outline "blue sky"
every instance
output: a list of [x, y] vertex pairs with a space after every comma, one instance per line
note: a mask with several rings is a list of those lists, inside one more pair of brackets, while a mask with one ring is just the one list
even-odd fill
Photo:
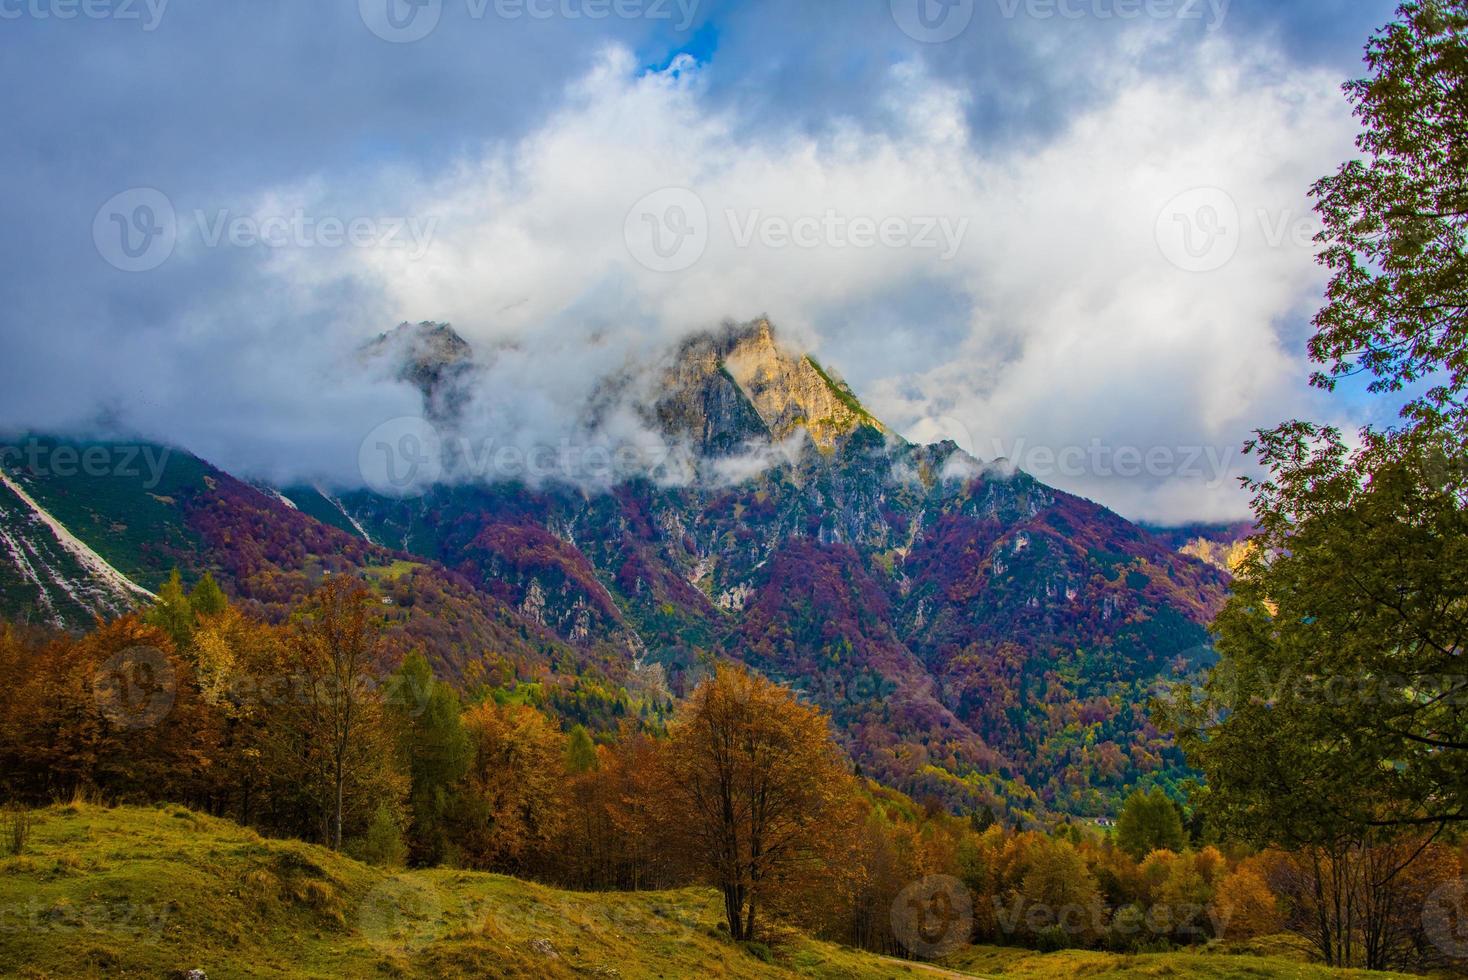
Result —
[[[1143, 519], [1180, 520], [1239, 516], [1236, 448], [1251, 428], [1297, 413], [1349, 423], [1380, 413], [1359, 395], [1326, 400], [1304, 391], [1303, 338], [1322, 285], [1308, 248], [1308, 184], [1350, 155], [1355, 126], [1337, 88], [1359, 72], [1364, 39], [1393, 14], [1378, 0], [862, 0], [798, 3], [668, 0], [382, 0], [211, 4], [0, 0], [0, 76], [8, 96], [0, 155], [2, 359], [0, 426], [83, 429], [112, 426], [179, 441], [223, 464], [264, 476], [351, 482], [355, 447], [372, 422], [413, 408], [408, 393], [339, 374], [345, 350], [403, 319], [450, 319], [475, 342], [527, 351], [483, 405], [483, 418], [515, 439], [550, 439], [577, 422], [565, 409], [604, 372], [652, 357], [681, 332], [764, 314], [843, 373], [883, 417], [914, 438], [956, 437], [982, 458], [1014, 454], [1040, 468], [1057, 452], [1085, 462], [1036, 474]], [[704, 228], [692, 263], [651, 269], [639, 228], [690, 213], [670, 191], [689, 191]], [[138, 191], [155, 191], [173, 215], [167, 257], [140, 270], [99, 236], [145, 232]], [[1097, 461], [1096, 445], [1171, 459], [1133, 475]], [[363, 240], [343, 245], [332, 234], [356, 221]], [[892, 232], [874, 245], [862, 241], [862, 222]], [[1217, 464], [1188, 468], [1179, 461], [1206, 449]]]

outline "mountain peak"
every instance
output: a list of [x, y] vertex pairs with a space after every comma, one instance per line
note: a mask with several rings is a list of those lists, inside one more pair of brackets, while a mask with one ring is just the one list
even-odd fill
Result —
[[884, 433], [888, 430], [863, 407], [847, 384], [823, 368], [812, 356], [783, 344], [767, 317], [744, 324], [727, 323], [721, 331], [699, 334], [683, 343], [664, 377], [664, 394], [655, 407], [658, 418], [676, 432], [696, 437], [707, 450], [731, 451], [753, 436], [781, 442], [802, 428], [820, 449], [830, 449], [845, 436], [866, 425]]
[[[638, 400], [638, 409], [668, 435], [692, 441], [703, 453], [717, 457], [742, 453], [749, 443], [780, 443], [803, 430], [818, 449], [829, 452], [850, 435], [865, 427], [887, 435], [889, 430], [863, 407], [848, 384], [804, 351], [786, 342], [767, 317], [743, 323], [728, 321], [721, 328], [692, 335], [678, 345], [663, 364], [651, 403]], [[455, 419], [473, 392], [475, 351], [448, 323], [404, 323], [363, 346], [362, 360], [383, 365], [398, 380], [409, 382], [422, 392], [427, 416], [435, 421]], [[605, 379], [592, 396], [592, 415], [601, 399], [627, 396], [630, 375]]]
[[382, 334], [362, 348], [363, 360], [385, 362], [391, 367], [397, 380], [408, 382], [422, 392], [426, 410], [432, 417], [450, 417], [461, 404], [464, 396], [454, 385], [471, 367], [474, 353], [470, 344], [448, 324], [425, 321], [416, 324], [404, 322], [391, 331]]

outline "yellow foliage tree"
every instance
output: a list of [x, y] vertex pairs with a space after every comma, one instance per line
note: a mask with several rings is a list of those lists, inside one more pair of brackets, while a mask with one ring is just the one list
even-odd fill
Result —
[[1280, 932], [1285, 927], [1277, 899], [1260, 873], [1244, 865], [1223, 878], [1208, 911], [1216, 933], [1221, 937], [1232, 939], [1248, 939]]

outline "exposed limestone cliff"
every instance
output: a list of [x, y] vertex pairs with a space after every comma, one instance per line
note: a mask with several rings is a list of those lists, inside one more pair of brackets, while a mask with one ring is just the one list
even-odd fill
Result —
[[658, 420], [675, 434], [693, 437], [706, 451], [727, 452], [739, 448], [747, 439], [758, 437], [781, 442], [803, 428], [818, 447], [829, 450], [843, 437], [865, 425], [884, 432], [885, 428], [862, 407], [848, 386], [833, 378], [810, 357], [781, 345], [769, 320], [763, 319], [747, 325], [727, 327], [723, 332], [691, 338], [679, 349], [664, 376], [663, 395], [655, 407]]
[[818, 446], [829, 449], [841, 437], [863, 425], [870, 425], [882, 430], [881, 424], [865, 411], [847, 386], [833, 379], [809, 356], [791, 352], [780, 345], [768, 320], [761, 320], [754, 324], [747, 337], [725, 356], [723, 365], [755, 408], [775, 439], [782, 441], [802, 426]]

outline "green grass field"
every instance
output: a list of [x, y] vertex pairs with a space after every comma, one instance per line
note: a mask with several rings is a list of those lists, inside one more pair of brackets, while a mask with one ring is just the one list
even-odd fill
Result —
[[943, 966], [956, 972], [1018, 980], [1038, 980], [1042, 978], [1154, 978], [1165, 977], [1204, 980], [1245, 980], [1249, 978], [1298, 978], [1302, 980], [1345, 980], [1349, 978], [1383, 978], [1405, 976], [1398, 974], [1349, 970], [1335, 970], [1311, 964], [1296, 955], [1259, 956], [1244, 953], [1204, 952], [1182, 952], [1124, 955], [1085, 951], [1070, 951], [1042, 954], [1024, 950], [992, 947], [972, 947], [944, 961]]
[[23, 854], [0, 859], [0, 974], [25, 977], [170, 976], [201, 968], [211, 978], [262, 976], [369, 977], [827, 977], [858, 978], [974, 975], [1016, 977], [1344, 977], [1288, 959], [1194, 954], [1124, 957], [1087, 953], [1039, 954], [977, 947], [938, 967], [901, 963], [783, 932], [770, 954], [729, 944], [717, 929], [721, 909], [713, 892], [701, 889], [635, 894], [585, 894], [565, 892], [501, 876], [448, 870], [393, 872], [372, 868], [317, 846], [262, 838], [251, 830], [175, 807], [114, 808], [72, 803], [38, 811]]

